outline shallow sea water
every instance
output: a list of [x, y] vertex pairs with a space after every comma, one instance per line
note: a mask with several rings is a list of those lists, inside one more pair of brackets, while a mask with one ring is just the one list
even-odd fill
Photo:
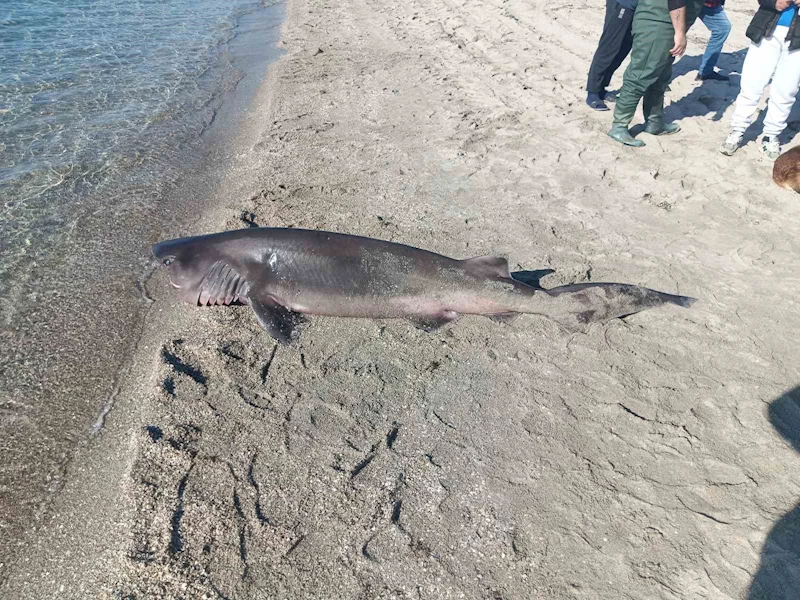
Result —
[[24, 278], [30, 262], [47, 253], [54, 243], [74, 226], [80, 212], [107, 205], [111, 197], [123, 203], [126, 190], [149, 185], [179, 166], [170, 163], [186, 143], [195, 138], [212, 122], [223, 94], [234, 87], [241, 74], [230, 61], [228, 43], [236, 35], [238, 22], [265, 7], [259, 0], [0, 0], [0, 298], [10, 291], [15, 279]]
[[192, 230], [192, 224], [215, 202], [227, 167], [236, 160], [237, 132], [271, 61], [280, 54], [276, 47], [284, 8], [273, 0], [0, 0], [0, 451], [0, 587], [7, 578], [27, 534], [47, 517], [48, 507], [65, 482], [77, 447], [101, 432], [121, 379], [127, 376], [150, 304], [141, 282], [152, 270], [151, 243]]

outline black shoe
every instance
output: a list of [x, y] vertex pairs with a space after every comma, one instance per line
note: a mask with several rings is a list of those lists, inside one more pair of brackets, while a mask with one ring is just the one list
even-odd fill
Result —
[[594, 110], [599, 111], [606, 111], [610, 110], [607, 106], [602, 99], [599, 94], [595, 93], [588, 93], [586, 101], [587, 105]]
[[698, 74], [695, 79], [695, 81], [705, 81], [709, 80], [718, 81], [729, 81], [730, 77], [715, 71], [711, 71], [710, 73], [704, 75], [699, 73]]

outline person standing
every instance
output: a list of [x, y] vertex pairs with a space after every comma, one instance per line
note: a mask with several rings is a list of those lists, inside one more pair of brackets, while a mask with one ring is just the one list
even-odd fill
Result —
[[740, 88], [731, 121], [731, 132], [720, 148], [722, 154], [732, 156], [740, 146], [744, 133], [750, 124], [764, 90], [772, 78], [768, 105], [763, 127], [762, 150], [770, 160], [776, 160], [781, 152], [778, 138], [785, 128], [800, 85], [800, 23], [797, 17], [799, 0], [759, 0], [760, 7], [747, 27], [746, 34], [751, 41], [742, 69]]
[[593, 110], [604, 111], [610, 110], [605, 103], [607, 88], [615, 72], [630, 52], [632, 45], [632, 26], [633, 16], [636, 8], [637, 0], [606, 0], [606, 10], [603, 30], [588, 73], [586, 102]]
[[731, 30], [731, 24], [724, 10], [725, 0], [706, 0], [698, 17], [709, 30], [711, 35], [701, 61], [696, 80], [701, 81], [711, 80], [722, 81], [728, 81], [729, 77], [718, 72], [715, 68], [724, 44]]
[[686, 48], [686, 0], [639, 0], [633, 19], [633, 43], [630, 63], [624, 74], [623, 83], [614, 112], [613, 125], [608, 135], [618, 142], [635, 147], [645, 146], [645, 142], [633, 138], [628, 129], [640, 100], [642, 100], [646, 123], [645, 131], [653, 135], [673, 134], [680, 130], [678, 123], [664, 123], [664, 94], [671, 77], [673, 60], [684, 53]]

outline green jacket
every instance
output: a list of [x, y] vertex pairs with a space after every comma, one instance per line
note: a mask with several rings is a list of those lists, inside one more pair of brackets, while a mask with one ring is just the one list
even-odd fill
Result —
[[642, 23], [651, 22], [668, 24], [672, 30], [672, 22], [670, 16], [670, 10], [674, 10], [686, 6], [687, 8], [687, 27], [689, 23], [690, 13], [693, 14], [691, 23], [697, 16], [697, 10], [696, 5], [702, 6], [705, 0], [639, 0], [636, 9], [634, 16], [634, 23], [638, 22]]

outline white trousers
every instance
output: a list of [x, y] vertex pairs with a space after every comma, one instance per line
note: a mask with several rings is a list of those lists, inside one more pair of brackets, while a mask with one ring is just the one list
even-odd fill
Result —
[[745, 59], [742, 71], [740, 89], [731, 123], [732, 132], [741, 134], [748, 128], [766, 87], [772, 77], [768, 106], [763, 128], [764, 135], [777, 136], [784, 130], [800, 85], [800, 50], [789, 51], [789, 43], [785, 40], [789, 27], [778, 26], [772, 37], [765, 38], [758, 44], [751, 43]]

